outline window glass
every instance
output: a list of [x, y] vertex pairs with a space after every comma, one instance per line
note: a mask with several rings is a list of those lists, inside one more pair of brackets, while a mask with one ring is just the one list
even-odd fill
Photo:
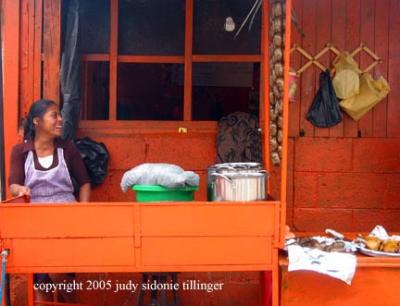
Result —
[[80, 12], [80, 31], [81, 53], [109, 53], [110, 35], [110, 0], [79, 0]]
[[82, 96], [83, 104], [81, 109], [82, 119], [91, 120], [108, 120], [109, 116], [109, 62], [82, 62], [82, 80], [84, 84], [82, 92]]
[[259, 102], [259, 63], [194, 63], [193, 67], [192, 116], [193, 120], [218, 120], [222, 117], [234, 112], [243, 111], [258, 114]]
[[181, 82], [183, 78], [183, 65], [179, 64], [141, 64], [121, 63], [118, 65], [117, 110], [117, 119], [122, 120], [183, 120], [183, 86]]
[[185, 7], [184, 0], [164, 0], [160, 1], [148, 0], [119, 0], [119, 54], [154, 55], [183, 55], [184, 51]]
[[[261, 7], [254, 9], [255, 15], [251, 14], [242, 30], [235, 39], [235, 35], [251, 10], [256, 1], [252, 0], [195, 0], [194, 4], [194, 29], [193, 54], [256, 54], [260, 53], [261, 22]], [[252, 25], [250, 30], [249, 28], [250, 22]]]

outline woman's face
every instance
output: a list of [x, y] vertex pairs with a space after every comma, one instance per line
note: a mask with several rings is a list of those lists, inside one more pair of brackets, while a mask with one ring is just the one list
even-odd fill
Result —
[[45, 113], [42, 118], [35, 118], [34, 121], [35, 124], [38, 132], [44, 133], [53, 136], [57, 137], [61, 136], [62, 132], [63, 120], [59, 109], [58, 106], [52, 105], [47, 108], [47, 110]]

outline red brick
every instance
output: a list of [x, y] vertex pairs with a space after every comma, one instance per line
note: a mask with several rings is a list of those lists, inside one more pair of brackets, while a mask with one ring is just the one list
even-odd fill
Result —
[[293, 223], [293, 219], [294, 209], [292, 208], [288, 208], [286, 211], [286, 223], [292, 230], [294, 226]]
[[122, 177], [125, 171], [119, 170], [114, 170], [109, 173], [109, 185], [104, 185], [104, 191], [108, 193], [109, 195], [109, 201], [118, 202], [132, 202], [136, 200], [135, 194], [132, 190], [128, 190], [124, 193], [121, 189], [120, 184]]
[[273, 198], [277, 200], [280, 199], [280, 195], [281, 177], [281, 172], [280, 174], [281, 169], [280, 167], [274, 166], [271, 165], [271, 167], [269, 171], [269, 175], [268, 179], [269, 181], [269, 185], [268, 194]]
[[353, 227], [352, 231], [368, 232], [372, 230], [376, 225], [382, 225], [389, 233], [394, 232], [400, 232], [400, 210], [353, 210]]
[[230, 278], [229, 282], [231, 283], [250, 284], [260, 284], [262, 277], [262, 272], [258, 272], [251, 271], [253, 272], [234, 272], [230, 273]]
[[352, 164], [351, 160], [352, 152], [352, 139], [332, 138], [315, 138], [303, 137], [301, 138], [297, 138], [295, 142], [295, 170], [298, 171], [347, 171], [351, 170]]
[[207, 199], [207, 172], [205, 171], [195, 171], [200, 177], [200, 183], [199, 188], [196, 192], [195, 190], [195, 200], [198, 201], [206, 201]]
[[23, 306], [27, 305], [27, 275], [23, 274], [10, 274], [10, 287], [11, 291], [10, 295], [11, 303], [14, 306]]
[[330, 207], [349, 208], [383, 208], [383, 197], [386, 187], [386, 176], [382, 174], [366, 174], [344, 173], [326, 173], [319, 176], [319, 192], [318, 201], [320, 206], [326, 208]]
[[187, 170], [206, 170], [208, 166], [215, 163], [216, 158], [215, 141], [215, 134], [209, 134], [191, 135], [189, 134], [175, 135], [153, 135], [150, 137], [146, 138], [146, 142], [149, 146], [149, 150], [146, 157], [146, 162], [159, 162], [176, 164]]
[[295, 172], [294, 177], [295, 182], [294, 183], [294, 207], [298, 208], [301, 207], [307, 208], [310, 207], [318, 207], [318, 173], [300, 172]]
[[400, 209], [400, 175], [396, 174], [397, 175], [387, 175], [387, 188], [384, 194], [384, 204], [385, 208], [389, 208]]
[[[204, 305], [217, 306], [257, 306], [261, 305], [262, 301], [262, 294], [261, 285], [257, 284], [224, 284], [222, 291], [217, 291], [208, 294], [204, 296]], [[190, 304], [186, 304], [182, 303], [182, 305], [192, 305]]]
[[362, 172], [386, 172], [391, 173], [396, 172], [400, 172], [400, 139], [390, 138], [392, 139], [354, 139], [353, 143], [354, 151], [353, 165], [355, 171]]
[[294, 231], [322, 231], [328, 228], [332, 228], [341, 231], [352, 231], [352, 210], [346, 209], [328, 209], [302, 208], [298, 209], [294, 208]]
[[287, 207], [293, 207], [294, 203], [294, 140], [291, 138], [289, 138], [288, 143], [288, 159], [287, 180]]
[[99, 142], [103, 142], [106, 146], [110, 154], [109, 169], [128, 170], [144, 162], [145, 162], [145, 139], [141, 136], [134, 136], [130, 135], [129, 137], [125, 136], [105, 135], [107, 136], [98, 136], [93, 139]]

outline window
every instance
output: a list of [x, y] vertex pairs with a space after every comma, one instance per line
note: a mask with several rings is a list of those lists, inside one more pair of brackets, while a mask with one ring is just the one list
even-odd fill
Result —
[[256, 14], [250, 16], [239, 34], [235, 37], [239, 28], [253, 8], [255, 0], [86, 0], [82, 0], [80, 10], [81, 23], [82, 77], [83, 99], [82, 120], [155, 120], [178, 121], [215, 121], [232, 112], [239, 111], [258, 113], [260, 92], [264, 89], [260, 84], [260, 74], [264, 60], [262, 44], [262, 7], [258, 9]]

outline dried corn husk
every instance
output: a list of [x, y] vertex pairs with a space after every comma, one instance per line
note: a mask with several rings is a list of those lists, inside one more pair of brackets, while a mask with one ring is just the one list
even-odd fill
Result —
[[270, 126], [270, 135], [275, 137], [277, 134], [278, 128], [276, 124], [275, 123], [271, 123]]
[[278, 119], [277, 123], [279, 128], [282, 128], [283, 126], [283, 120], [282, 116], [279, 116]]
[[275, 137], [271, 136], [270, 137], [270, 150], [274, 152], [277, 151], [278, 147], [278, 143]]
[[277, 166], [280, 165], [281, 158], [280, 157], [278, 152], [273, 152], [271, 155], [271, 160], [273, 165]]
[[280, 62], [283, 58], [283, 53], [281, 48], [277, 48], [273, 50], [273, 54], [272, 59], [273, 62]]
[[281, 94], [283, 92], [284, 88], [284, 82], [283, 78], [278, 78], [276, 81], [277, 86]]
[[273, 37], [273, 43], [275, 47], [281, 47], [283, 43], [283, 39], [281, 35], [275, 34]]
[[283, 136], [282, 130], [278, 130], [277, 133], [277, 141], [280, 146], [282, 144]]
[[281, 3], [278, 2], [274, 4], [272, 10], [273, 16], [278, 17], [282, 16], [283, 12], [283, 8]]

